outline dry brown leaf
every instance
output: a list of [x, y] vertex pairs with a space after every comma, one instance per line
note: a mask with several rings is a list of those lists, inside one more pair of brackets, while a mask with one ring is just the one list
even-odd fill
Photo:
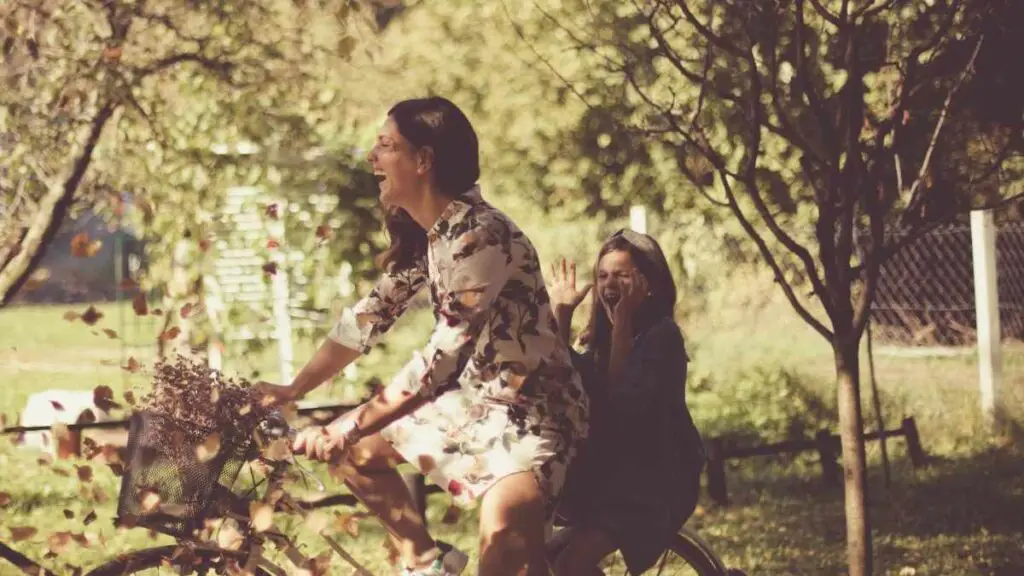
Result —
[[179, 314], [182, 319], [188, 319], [192, 315], [193, 309], [193, 303], [186, 303], [180, 308]]
[[436, 468], [436, 462], [432, 456], [428, 455], [420, 455], [418, 459], [419, 469], [424, 475], [428, 474]]
[[132, 304], [133, 310], [137, 316], [145, 316], [148, 312], [148, 304], [144, 293], [140, 293], [133, 297]]
[[267, 262], [262, 265], [262, 270], [265, 275], [272, 276], [277, 274], [278, 268], [276, 262]]
[[38, 531], [36, 528], [27, 526], [10, 527], [11, 538], [12, 542], [17, 542], [29, 539], [35, 535]]
[[196, 456], [200, 463], [204, 463], [214, 458], [219, 452], [221, 445], [221, 438], [219, 432], [214, 432], [205, 439], [204, 442], [196, 447]]
[[316, 236], [320, 241], [325, 241], [333, 237], [334, 233], [333, 229], [327, 225], [321, 225], [316, 228]]
[[0, 492], [0, 508], [4, 508], [8, 506], [12, 501], [11, 495], [6, 492]]
[[76, 466], [77, 474], [80, 481], [85, 482], [90, 482], [93, 477], [93, 473], [91, 467], [87, 465], [80, 466]]
[[110, 339], [116, 339], [118, 338], [118, 334], [115, 330], [107, 328], [105, 328], [101, 331]]
[[150, 314], [154, 316], [161, 316], [163, 313], [162, 309], [158, 308], [151, 310]]
[[119, 62], [123, 54], [123, 47], [119, 46], [108, 46], [103, 49], [102, 53], [102, 57], [105, 61], [113, 63]]
[[101, 385], [94, 388], [93, 393], [93, 400], [95, 405], [108, 413], [111, 409], [120, 408], [120, 404], [114, 401], [114, 395], [112, 390], [109, 386]]
[[63, 509], [63, 514], [66, 519], [73, 519], [74, 517], [74, 513], [72, 510], [68, 509]]
[[95, 325], [99, 320], [103, 318], [103, 314], [96, 310], [94, 306], [90, 305], [86, 311], [80, 315], [81, 320], [86, 324], [90, 326]]
[[267, 530], [272, 526], [273, 520], [273, 506], [261, 502], [250, 502], [250, 522], [253, 528], [257, 532], [263, 532]]
[[454, 505], [450, 505], [443, 516], [441, 520], [442, 524], [452, 525], [457, 523], [461, 515], [461, 509]]
[[204, 252], [208, 251], [212, 244], [211, 240], [206, 238], [202, 238], [198, 242], [199, 251]]
[[217, 535], [217, 544], [221, 547], [228, 550], [239, 550], [245, 539], [240, 532], [235, 526], [233, 522], [230, 523], [226, 522], [219, 527]]
[[273, 219], [277, 219], [279, 216], [279, 206], [275, 203], [271, 203], [266, 206], [264, 211], [267, 216]]
[[81, 232], [72, 237], [70, 244], [71, 254], [76, 257], [83, 258], [89, 257], [90, 243], [88, 234], [85, 232]]
[[161, 334], [160, 339], [165, 341], [169, 341], [177, 338], [180, 333], [180, 328], [176, 326], [172, 326], [165, 331]]
[[136, 399], [135, 399], [133, 391], [129, 390], [123, 393], [123, 397], [126, 403], [132, 406], [136, 405]]
[[73, 322], [79, 319], [80, 315], [74, 311], [66, 311], [63, 315], [63, 319], [69, 322]]
[[53, 408], [57, 411], [64, 411], [65, 409], [63, 405], [59, 402], [55, 400], [50, 400], [50, 402]]
[[64, 553], [72, 541], [72, 536], [70, 532], [64, 531], [51, 533], [47, 539], [48, 546], [49, 550], [58, 555]]
[[141, 364], [133, 357], [129, 357], [126, 365], [121, 368], [131, 373], [137, 373], [141, 368]]
[[83, 525], [87, 526], [96, 520], [97, 515], [94, 511], [90, 511], [83, 519]]
[[358, 515], [341, 513], [337, 517], [337, 524], [339, 529], [345, 532], [355, 539], [359, 534], [359, 519]]

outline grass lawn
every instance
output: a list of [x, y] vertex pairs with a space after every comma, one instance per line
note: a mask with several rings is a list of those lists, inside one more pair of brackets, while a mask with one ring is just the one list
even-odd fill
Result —
[[[1024, 463], [1019, 422], [1024, 412], [1024, 348], [1008, 345], [1004, 364], [1004, 395], [1011, 426], [994, 441], [982, 434], [977, 405], [977, 369], [972, 355], [948, 358], [911, 358], [877, 355], [875, 365], [887, 425], [895, 428], [904, 416], [914, 416], [933, 463], [916, 471], [910, 466], [900, 439], [889, 441], [893, 485], [884, 487], [877, 444], [869, 445], [871, 516], [878, 574], [959, 576], [1024, 574], [1024, 521]], [[739, 442], [772, 441], [826, 427], [835, 430], [831, 356], [823, 341], [782, 305], [772, 302], [756, 308], [691, 319], [685, 326], [692, 357], [689, 398], [698, 424], [706, 435], [729, 435]], [[732, 505], [724, 508], [704, 500], [691, 522], [729, 562], [753, 574], [841, 574], [846, 566], [842, 490], [823, 486], [813, 453], [791, 457], [759, 458], [729, 462], [728, 483]], [[0, 408], [10, 423], [30, 393], [49, 388], [90, 389], [101, 384], [111, 386], [118, 397], [126, 388], [145, 393], [148, 383], [144, 374], [130, 375], [117, 367], [129, 355], [145, 362], [154, 356], [156, 321], [121, 313], [112, 305], [104, 305], [104, 317], [94, 328], [61, 319], [68, 307], [29, 307], [0, 310]], [[88, 545], [72, 542], [45, 564], [58, 572], [66, 564], [90, 567], [115, 554], [168, 540], [139, 529], [116, 531], [111, 525], [119, 482], [106, 466], [92, 464], [92, 478], [83, 483], [75, 467], [91, 464], [74, 460], [40, 465], [35, 454], [0, 440], [0, 539], [35, 559], [42, 559], [53, 544], [48, 537], [55, 531], [88, 532]], [[402, 320], [387, 349], [377, 350], [362, 362], [358, 382], [375, 375], [386, 379], [427, 335], [429, 314]], [[382, 530], [375, 522], [363, 519], [357, 539], [338, 529], [341, 543], [381, 573], [388, 573]], [[430, 519], [438, 537], [475, 549], [475, 515], [469, 510], [454, 525], [439, 522], [448, 505], [445, 495], [431, 496]], [[227, 365], [247, 376], [254, 368], [273, 380], [273, 350]], [[325, 548], [297, 518], [294, 531], [313, 554]], [[359, 386], [340, 382], [318, 394], [321, 400], [361, 392]], [[12, 544], [12, 528], [35, 527], [37, 534]], [[296, 361], [300, 366], [316, 343], [297, 342]], [[871, 429], [870, 395], [865, 386], [865, 416]], [[0, 576], [16, 573], [13, 567], [0, 563]], [[116, 329], [117, 340], [93, 329]], [[95, 510], [97, 520], [85, 526], [82, 519]], [[324, 511], [330, 518], [346, 509]]]

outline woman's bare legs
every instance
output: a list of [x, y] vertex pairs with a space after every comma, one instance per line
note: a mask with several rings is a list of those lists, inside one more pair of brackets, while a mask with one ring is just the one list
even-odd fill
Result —
[[380, 434], [373, 434], [362, 439], [355, 445], [344, 460], [332, 468], [333, 472], [342, 478], [352, 492], [371, 512], [377, 516], [388, 531], [394, 544], [407, 566], [419, 566], [429, 563], [436, 556], [436, 544], [430, 536], [405, 483], [395, 467], [404, 460]]
[[555, 566], [555, 571], [558, 576], [568, 576], [599, 575], [604, 573], [598, 568], [600, 561], [615, 551], [617, 547], [609, 535], [597, 528], [585, 526], [581, 527], [574, 527], [568, 542], [557, 558]]
[[514, 576], [521, 573], [521, 568], [528, 563], [529, 567], [525, 573], [529, 576], [550, 576], [544, 543], [545, 503], [544, 496], [531, 472], [522, 472], [505, 477], [496, 482], [484, 495], [481, 502], [479, 519], [480, 555], [478, 572], [479, 576]]

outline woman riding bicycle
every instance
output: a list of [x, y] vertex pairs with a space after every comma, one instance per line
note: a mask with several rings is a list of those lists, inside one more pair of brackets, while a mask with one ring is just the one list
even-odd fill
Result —
[[588, 401], [566, 345], [559, 337], [535, 248], [513, 222], [479, 196], [478, 139], [467, 117], [450, 101], [438, 97], [402, 101], [391, 109], [368, 158], [379, 181], [391, 246], [383, 256], [384, 271], [375, 288], [341, 317], [319, 350], [288, 387], [262, 386], [279, 401], [292, 401], [310, 392], [364, 353], [393, 325], [416, 293], [428, 286], [438, 322], [423, 354], [415, 356], [388, 386], [363, 405], [325, 427], [313, 427], [300, 432], [293, 447], [315, 459], [336, 460], [348, 487], [386, 526], [402, 553], [406, 574], [459, 574], [467, 562], [466, 555], [435, 542], [429, 535], [395, 467], [396, 462], [407, 461], [462, 503], [480, 502], [480, 575], [516, 574], [527, 563], [531, 574], [548, 574], [543, 544], [576, 442], [587, 433]]
[[[630, 573], [639, 575], [652, 566], [695, 509], [704, 457], [701, 441], [685, 403], [685, 387], [688, 359], [682, 334], [673, 318], [676, 288], [662, 250], [652, 237], [629, 230], [622, 230], [612, 235], [601, 247], [595, 269], [596, 287], [590, 323], [583, 337], [585, 353], [573, 354], [592, 405], [590, 434], [569, 473], [559, 514], [571, 527], [556, 564], [557, 574], [574, 575], [601, 574], [597, 564], [606, 556], [620, 549]], [[549, 291], [562, 337], [569, 342], [572, 314], [590, 290], [590, 284], [577, 289], [575, 265], [563, 262]]]

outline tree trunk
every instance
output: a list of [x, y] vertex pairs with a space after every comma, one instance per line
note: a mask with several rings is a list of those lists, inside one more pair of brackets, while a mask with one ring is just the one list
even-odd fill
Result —
[[870, 576], [872, 572], [872, 550], [870, 524], [867, 509], [866, 457], [859, 383], [859, 354], [858, 339], [853, 337], [842, 337], [837, 334], [833, 345], [835, 357], [838, 393], [838, 411], [844, 473], [845, 501], [845, 512], [847, 532], [847, 553], [850, 576]]
[[74, 160], [58, 181], [46, 183], [48, 189], [39, 204], [38, 209], [14, 253], [6, 262], [0, 262], [0, 309], [8, 305], [37, 268], [47, 249], [63, 223], [93, 157], [94, 150], [100, 139], [103, 130], [116, 108], [115, 103], [109, 103], [100, 109], [88, 128], [88, 133], [84, 135], [82, 151]]

